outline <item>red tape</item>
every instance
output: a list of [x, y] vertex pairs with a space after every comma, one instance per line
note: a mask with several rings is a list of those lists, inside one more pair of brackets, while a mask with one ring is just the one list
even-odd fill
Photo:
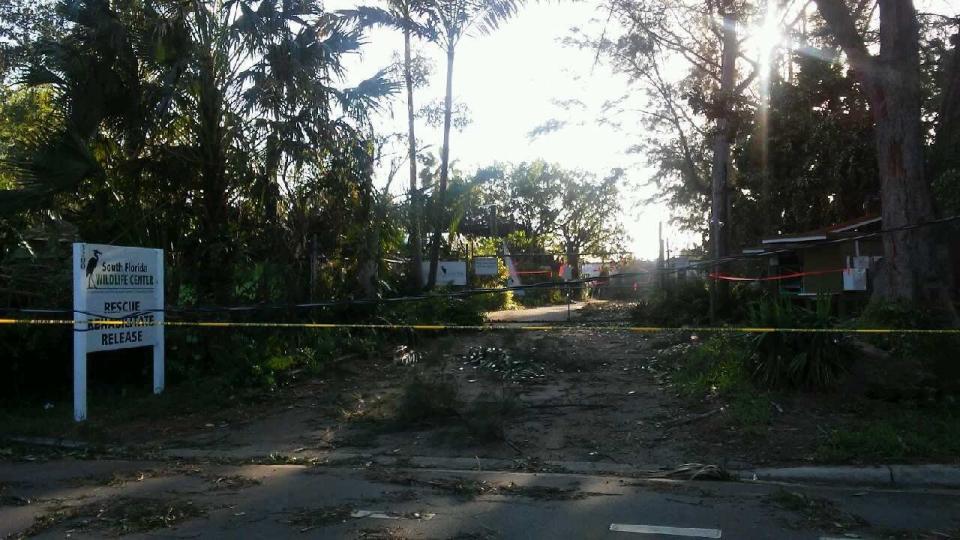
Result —
[[788, 279], [792, 279], [800, 277], [820, 275], [844, 272], [845, 268], [827, 270], [803, 272], [798, 272], [773, 276], [759, 277], [750, 277], [734, 276], [726, 274], [714, 273], [709, 274], [710, 278], [715, 280], [734, 281], [775, 281]]

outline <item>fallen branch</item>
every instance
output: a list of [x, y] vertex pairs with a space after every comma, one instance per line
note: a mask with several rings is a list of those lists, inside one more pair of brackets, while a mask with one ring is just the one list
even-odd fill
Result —
[[679, 466], [672, 470], [653, 474], [651, 477], [656, 478], [684, 478], [690, 480], [732, 480], [733, 476], [725, 470], [715, 465], [709, 465], [694, 463], [687, 463]]

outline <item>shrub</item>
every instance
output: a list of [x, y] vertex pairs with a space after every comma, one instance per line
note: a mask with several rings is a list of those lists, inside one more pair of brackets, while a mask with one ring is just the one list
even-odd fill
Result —
[[440, 418], [450, 417], [457, 414], [457, 408], [460, 402], [458, 389], [453, 381], [445, 378], [427, 379], [417, 374], [405, 384], [398, 406], [396, 418], [399, 423], [407, 425], [422, 423]]
[[503, 291], [501, 292], [478, 294], [467, 297], [465, 300], [477, 310], [481, 312], [496, 311], [510, 309], [515, 306], [515, 299], [513, 291]]
[[[756, 334], [753, 339], [750, 369], [753, 378], [761, 385], [767, 387], [787, 387], [815, 389], [831, 386], [838, 382], [850, 358], [849, 348], [843, 335], [835, 333], [796, 333], [775, 331]], [[795, 306], [788, 298], [757, 302], [751, 307], [749, 321], [752, 326], [779, 328], [811, 328], [828, 329], [834, 327], [836, 322], [830, 314], [830, 303], [828, 297], [819, 298], [814, 311]]]
[[[895, 360], [919, 365], [924, 372], [919, 376], [943, 391], [955, 392], [960, 390], [960, 363], [956, 362], [956, 351], [960, 349], [960, 336], [953, 334], [924, 334], [890, 333], [886, 334], [869, 335], [866, 339], [880, 348], [888, 351]], [[858, 326], [866, 328], [905, 328], [928, 329], [948, 328], [952, 326], [949, 314], [934, 310], [921, 308], [904, 302], [896, 302], [872, 300], [858, 321]]]
[[726, 334], [719, 334], [713, 336], [700, 345], [677, 345], [664, 351], [667, 355], [679, 356], [681, 362], [673, 378], [680, 393], [689, 397], [720, 396], [726, 402], [730, 420], [749, 434], [757, 435], [762, 433], [763, 428], [771, 419], [771, 405], [769, 397], [766, 393], [758, 391], [752, 383], [747, 365], [751, 349], [749, 340], [741, 336]]
[[688, 396], [708, 394], [731, 394], [745, 389], [750, 385], [745, 363], [750, 351], [747, 343], [743, 338], [727, 334], [719, 334], [713, 336], [698, 346], [682, 344], [666, 349], [663, 353], [677, 358], [680, 363], [674, 378], [680, 392]]
[[475, 297], [460, 298], [438, 294], [419, 301], [405, 302], [385, 305], [380, 314], [382, 318], [396, 324], [439, 324], [462, 325], [479, 325], [485, 323], [484, 304], [485, 300]]
[[514, 300], [523, 306], [528, 307], [537, 307], [550, 305], [567, 304], [569, 291], [571, 298], [576, 299], [580, 297], [579, 289], [574, 289], [568, 290], [559, 287], [553, 288], [545, 288], [534, 288], [524, 289], [522, 295], [514, 295]]
[[703, 325], [709, 321], [709, 293], [704, 282], [695, 280], [676, 283], [664, 288], [653, 291], [649, 297], [641, 300], [633, 308], [631, 314], [633, 320], [639, 324], [672, 327]]
[[870, 462], [915, 459], [951, 461], [960, 453], [960, 417], [951, 405], [931, 408], [911, 408], [898, 405], [894, 409], [878, 418], [858, 421], [855, 425], [844, 426], [831, 432], [816, 451], [818, 460], [826, 462]]

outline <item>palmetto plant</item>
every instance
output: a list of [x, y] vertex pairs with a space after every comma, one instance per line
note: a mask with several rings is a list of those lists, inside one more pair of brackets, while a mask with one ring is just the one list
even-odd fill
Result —
[[[353, 183], [342, 191], [369, 195], [371, 168], [355, 152], [369, 152], [369, 114], [397, 87], [379, 74], [351, 88], [344, 88], [343, 57], [357, 51], [363, 42], [355, 21], [322, 10], [317, 3], [298, 0], [213, 0], [118, 2], [103, 0], [62, 0], [57, 8], [67, 22], [64, 37], [34, 42], [35, 54], [22, 55], [32, 63], [22, 68], [24, 84], [50, 88], [62, 123], [29, 159], [1, 164], [12, 171], [16, 189], [0, 191], [0, 205], [12, 212], [50, 204], [58, 194], [74, 194], [62, 208], [87, 221], [83, 235], [109, 241], [119, 235], [128, 241], [164, 246], [178, 263], [190, 268], [202, 298], [226, 302], [232, 293], [230, 266], [238, 258], [268, 251], [277, 259], [275, 239], [299, 182]], [[292, 254], [305, 242], [284, 242]], [[349, 204], [361, 205], [362, 197], [352, 197]], [[330, 210], [314, 204], [313, 212]]]
[[354, 129], [353, 121], [365, 130], [369, 123], [368, 113], [379, 108], [382, 99], [395, 91], [395, 85], [384, 77], [382, 72], [352, 88], [341, 89], [335, 84], [346, 75], [342, 59], [348, 54], [357, 52], [361, 45], [361, 29], [343, 17], [321, 11], [315, 2], [299, 1], [276, 2], [272, 0], [253, 2], [241, 0], [237, 2], [241, 14], [232, 25], [253, 64], [238, 75], [244, 86], [243, 97], [247, 113], [255, 119], [250, 133], [254, 138], [253, 144], [263, 155], [256, 190], [261, 196], [268, 221], [275, 221], [279, 194], [277, 177], [283, 167], [301, 167], [311, 156], [311, 148], [327, 146], [335, 139]]
[[[775, 331], [757, 334], [752, 338], [753, 347], [749, 365], [754, 379], [764, 387], [790, 387], [816, 389], [835, 385], [845, 370], [849, 359], [849, 352], [843, 335], [835, 333], [800, 333]], [[814, 311], [798, 307], [788, 299], [765, 300], [751, 306], [748, 316], [751, 326], [773, 328], [802, 328], [827, 329], [835, 326], [835, 321], [831, 314], [831, 303], [828, 297], [818, 298]]]

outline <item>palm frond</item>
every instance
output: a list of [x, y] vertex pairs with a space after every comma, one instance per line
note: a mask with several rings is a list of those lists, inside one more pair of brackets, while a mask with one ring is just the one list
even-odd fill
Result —
[[342, 108], [351, 117], [360, 120], [364, 120], [369, 112], [381, 109], [383, 99], [396, 93], [401, 88], [399, 83], [389, 79], [386, 75], [386, 70], [382, 70], [374, 76], [361, 82], [356, 87], [335, 91], [335, 94]]
[[384, 26], [395, 28], [403, 28], [402, 18], [398, 14], [391, 11], [376, 7], [368, 6], [359, 6], [354, 9], [340, 10], [335, 12], [337, 16], [355, 23], [363, 28], [371, 27]]
[[478, 31], [483, 34], [489, 34], [496, 30], [507, 20], [515, 16], [524, 3], [524, 0], [479, 0], [475, 8], [477, 15], [475, 24]]

